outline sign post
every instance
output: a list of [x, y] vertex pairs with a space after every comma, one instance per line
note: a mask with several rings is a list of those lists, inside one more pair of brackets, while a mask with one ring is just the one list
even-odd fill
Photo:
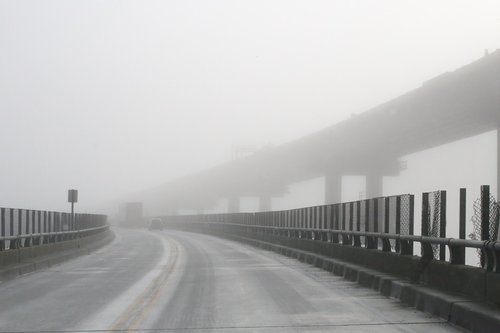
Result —
[[71, 224], [74, 231], [75, 228], [74, 209], [74, 203], [78, 202], [78, 190], [74, 189], [69, 189], [68, 192], [68, 202], [72, 203], [71, 204]]

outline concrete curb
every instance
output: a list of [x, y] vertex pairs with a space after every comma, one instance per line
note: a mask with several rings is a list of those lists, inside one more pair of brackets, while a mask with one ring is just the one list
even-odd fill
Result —
[[399, 277], [315, 253], [292, 248], [263, 241], [227, 234], [215, 234], [221, 237], [241, 242], [260, 248], [278, 253], [318, 267], [363, 286], [379, 291], [382, 295], [396, 299], [408, 306], [442, 318], [453, 324], [474, 332], [500, 332], [500, 308], [482, 301], [468, 298], [464, 296], [442, 291], [434, 288], [404, 280]]
[[80, 256], [87, 255], [108, 244], [115, 238], [115, 234], [110, 229], [101, 235], [100, 234], [91, 236], [77, 240], [66, 241], [60, 243], [70, 243], [76, 247], [59, 252], [35, 258], [22, 260], [21, 262], [7, 265], [3, 267], [0, 267], [0, 282], [3, 282], [14, 279], [22, 275], [45, 269]]

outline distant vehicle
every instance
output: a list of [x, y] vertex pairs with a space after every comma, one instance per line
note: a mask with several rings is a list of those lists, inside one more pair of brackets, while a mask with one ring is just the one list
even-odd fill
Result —
[[155, 230], [155, 229], [159, 230], [163, 230], [163, 223], [161, 219], [159, 218], [152, 218], [149, 224], [148, 229], [151, 230]]

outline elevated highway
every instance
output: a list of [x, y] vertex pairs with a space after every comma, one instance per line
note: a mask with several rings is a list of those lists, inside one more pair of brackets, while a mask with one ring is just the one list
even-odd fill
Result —
[[[146, 202], [169, 211], [185, 208], [200, 210], [211, 207], [219, 198], [229, 198], [229, 211], [238, 211], [238, 198], [242, 196], [257, 196], [261, 198], [261, 210], [270, 210], [270, 197], [285, 194], [289, 184], [325, 175], [326, 203], [340, 203], [341, 175], [367, 175], [367, 198], [382, 195], [382, 177], [398, 175], [400, 170], [398, 159], [403, 156], [493, 130], [498, 130], [500, 122], [500, 50], [497, 51], [455, 71], [443, 74], [426, 82], [419, 88], [379, 106], [312, 134], [273, 148], [266, 149], [248, 157], [217, 166], [166, 184], [147, 192], [143, 197]], [[500, 163], [496, 164], [500, 174]]]

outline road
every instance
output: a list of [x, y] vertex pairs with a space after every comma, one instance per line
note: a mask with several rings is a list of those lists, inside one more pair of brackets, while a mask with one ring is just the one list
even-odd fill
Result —
[[20, 277], [0, 284], [0, 332], [106, 332], [110, 331], [151, 332], [163, 331], [172, 332], [415, 332], [457, 332], [461, 331], [440, 319], [400, 305], [397, 301], [386, 298], [373, 291], [311, 266], [277, 254], [207, 235], [173, 231], [146, 232], [117, 229], [113, 243], [91, 254], [45, 270]]

